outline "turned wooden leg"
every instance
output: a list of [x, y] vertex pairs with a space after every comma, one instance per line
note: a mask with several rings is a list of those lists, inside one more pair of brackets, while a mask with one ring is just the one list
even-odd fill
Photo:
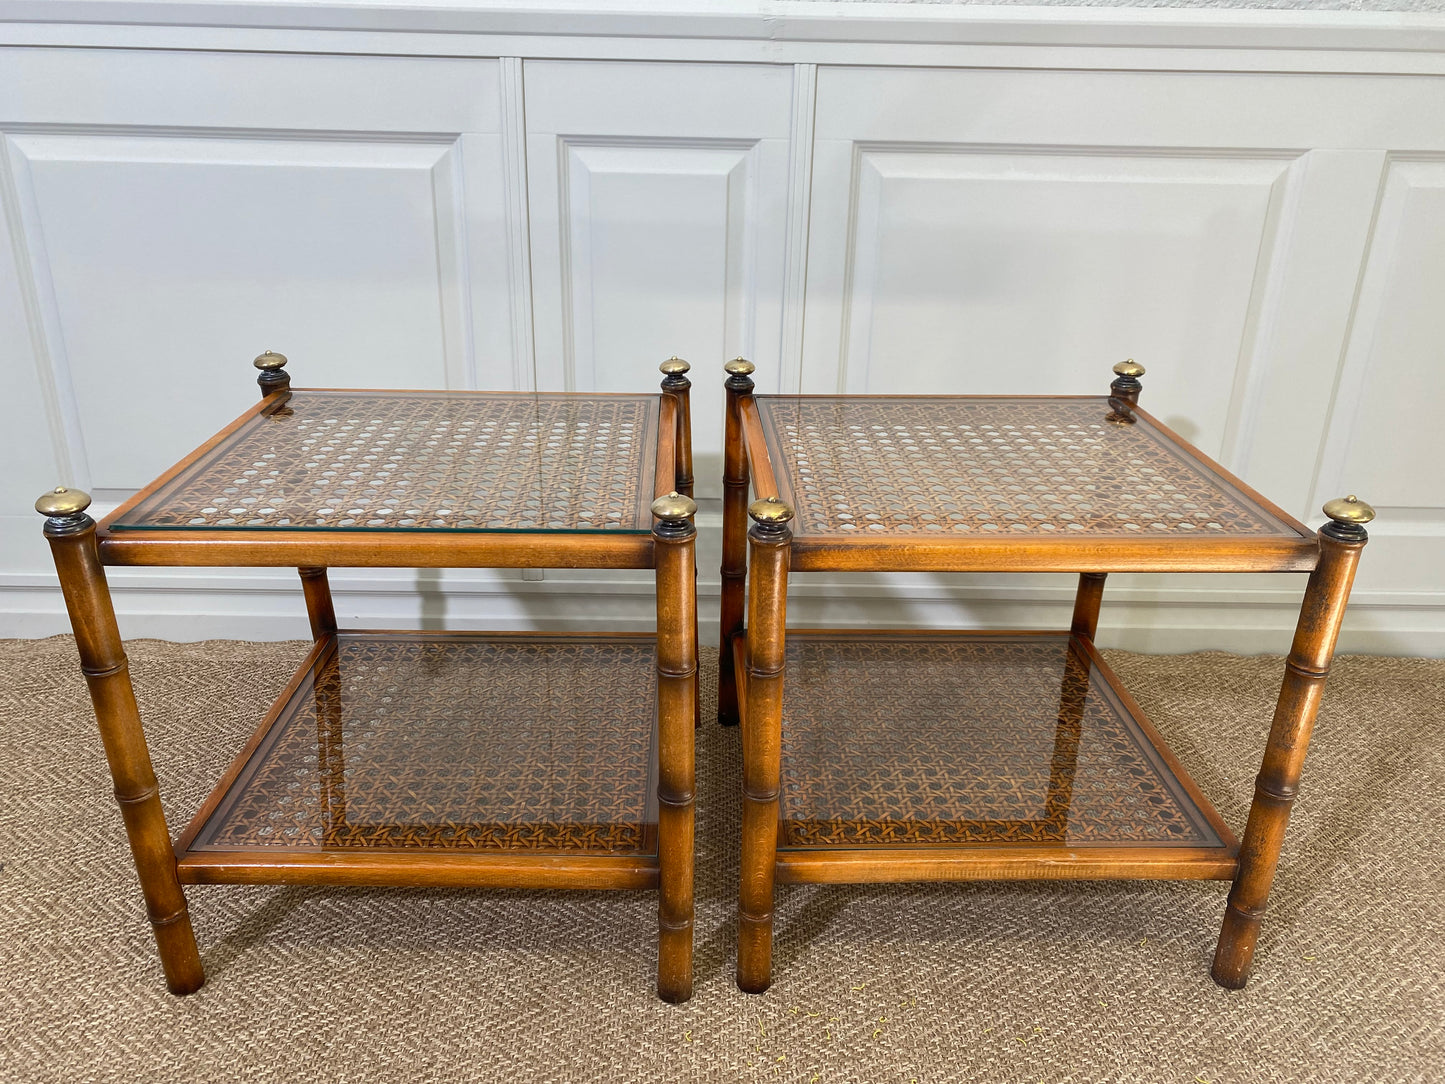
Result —
[[58, 489], [37, 500], [36, 510], [47, 516], [44, 531], [50, 543], [111, 774], [148, 913], [170, 991], [179, 994], [193, 993], [203, 985], [205, 978], [176, 869], [176, 860], [137, 708], [125, 656], [95, 536], [95, 523], [85, 512], [91, 498], [79, 490]]
[[1093, 641], [1096, 635], [1104, 587], [1107, 573], [1084, 573], [1080, 575], [1071, 625], [1071, 632], [1075, 635]]
[[1352, 497], [1327, 503], [1324, 510], [1332, 520], [1319, 531], [1320, 558], [1308, 584], [1240, 850], [1238, 870], [1230, 892], [1212, 969], [1216, 983], [1235, 990], [1246, 984], [1283, 839], [1360, 554], [1368, 539], [1363, 525], [1374, 517], [1373, 509]]
[[337, 625], [326, 567], [304, 567], [298, 569], [302, 583], [313, 639], [318, 640], [336, 631]]
[[[661, 386], [664, 393], [672, 395], [676, 405], [676, 431], [674, 445], [674, 470], [673, 491], [689, 498], [694, 497], [694, 488], [690, 412], [690, 381], [685, 374], [690, 370], [689, 363], [674, 356], [659, 366], [664, 376]], [[701, 717], [700, 685], [695, 685], [698, 702], [694, 712], [694, 720]], [[697, 642], [696, 613], [694, 608], [694, 642]]]
[[694, 904], [694, 843], [695, 733], [697, 706], [697, 663], [695, 529], [693, 522], [696, 506], [690, 498], [674, 492], [653, 502], [657, 608], [659, 925], [658, 996], [673, 1003], [687, 1001], [692, 995]]
[[718, 699], [718, 721], [724, 725], [736, 725], [738, 721], [738, 696], [732, 642], [744, 627], [745, 587], [747, 568], [747, 512], [749, 481], [747, 457], [743, 441], [740, 411], [740, 397], [751, 394], [755, 383], [749, 378], [755, 367], [752, 363], [740, 358], [727, 363], [724, 460], [723, 521]]
[[774, 886], [779, 811], [781, 736], [785, 642], [786, 594], [790, 554], [792, 509], [774, 498], [754, 502], [747, 511], [755, 523], [748, 534], [751, 580], [748, 602], [746, 706], [743, 715], [743, 805], [740, 873], [737, 981], [740, 990], [761, 994], [770, 985]]
[[677, 423], [674, 490], [684, 496], [693, 497], [693, 473], [690, 416], [690, 381], [685, 374], [691, 369], [687, 362], [674, 356], [658, 367], [665, 377], [661, 385], [663, 392], [674, 397], [677, 408]]

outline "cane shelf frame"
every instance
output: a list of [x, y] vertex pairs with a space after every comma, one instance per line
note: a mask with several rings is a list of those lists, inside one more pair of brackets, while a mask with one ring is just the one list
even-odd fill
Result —
[[[744, 763], [737, 983], [755, 993], [771, 983], [772, 901], [775, 883], [1057, 879], [1219, 879], [1233, 882], [1212, 975], [1225, 987], [1244, 986], [1318, 703], [1372, 510], [1352, 497], [1325, 506], [1331, 521], [1317, 533], [1263, 497], [1137, 405], [1143, 367], [1121, 362], [1108, 396], [754, 396], [751, 364], [739, 358], [727, 368], [719, 721], [741, 723]], [[1236, 838], [1093, 645], [1108, 572], [1307, 572], [1310, 577], [1248, 823]], [[787, 578], [795, 571], [1073, 572], [1080, 576], [1071, 626], [1057, 631], [800, 630], [786, 627]]]
[[[687, 1000], [692, 986], [694, 746], [697, 634], [688, 366], [676, 358], [664, 363], [661, 395], [291, 389], [282, 355], [258, 356], [262, 398], [203, 445], [97, 523], [84, 513], [90, 498], [64, 488], [36, 503], [43, 513], [169, 987], [188, 994], [205, 982], [181, 886], [208, 883], [653, 889], [659, 894], [657, 990], [666, 1001]], [[299, 570], [314, 641], [293, 676], [191, 822], [173, 842], [165, 822], [104, 574], [104, 565], [293, 566]], [[331, 567], [638, 568], [656, 572], [658, 626], [656, 634], [427, 632], [339, 630], [326, 572]]]

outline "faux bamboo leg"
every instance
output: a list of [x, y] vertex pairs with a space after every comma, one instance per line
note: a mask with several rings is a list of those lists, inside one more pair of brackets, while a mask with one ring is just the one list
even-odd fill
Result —
[[313, 639], [318, 640], [336, 631], [337, 625], [326, 567], [303, 567], [298, 569], [302, 582]]
[[[690, 369], [688, 363], [675, 356], [660, 365], [660, 371], [664, 373], [662, 391], [674, 397], [676, 405], [676, 431], [674, 443], [674, 470], [673, 491], [689, 498], [693, 498], [694, 490], [690, 412], [690, 381], [685, 375]], [[697, 720], [701, 717], [700, 686], [695, 684], [696, 703], [693, 718]], [[697, 641], [697, 620], [694, 606], [694, 642]]]
[[744, 627], [745, 586], [747, 569], [747, 511], [749, 484], [747, 457], [743, 441], [740, 412], [740, 398], [753, 392], [754, 384], [750, 377], [755, 367], [742, 358], [727, 363], [724, 458], [719, 671], [718, 694], [718, 721], [724, 725], [736, 725], [738, 721], [737, 687], [732, 642]]
[[1222, 986], [1237, 990], [1246, 984], [1281, 847], [1360, 554], [1368, 539], [1363, 524], [1374, 517], [1368, 506], [1351, 497], [1344, 501], [1330, 501], [1324, 508], [1333, 521], [1319, 531], [1320, 558], [1308, 584], [1240, 850], [1238, 871], [1232, 886], [1212, 968], [1212, 977]]
[[662, 391], [675, 397], [677, 408], [677, 423], [674, 490], [689, 498], [693, 497], [693, 473], [690, 416], [690, 381], [685, 375], [690, 369], [688, 363], [677, 357], [673, 357], [659, 366], [665, 377], [662, 383]]
[[657, 609], [657, 632], [659, 917], [658, 996], [669, 1002], [682, 1002], [691, 998], [694, 912], [694, 840], [695, 734], [697, 703], [697, 663], [695, 529], [692, 519], [697, 507], [690, 498], [674, 492], [653, 502]]
[[1071, 632], [1092, 642], [1095, 638], [1106, 577], [1107, 573], [1084, 573], [1080, 575], [1071, 625]]
[[755, 523], [748, 534], [751, 581], [748, 599], [746, 709], [743, 715], [743, 805], [740, 873], [737, 981], [740, 990], [761, 994], [770, 985], [774, 884], [779, 811], [781, 735], [785, 641], [786, 595], [791, 536], [788, 522], [794, 513], [776, 498], [754, 502], [747, 511]]
[[44, 530], [50, 543], [111, 774], [148, 913], [169, 989], [178, 995], [194, 992], [203, 985], [205, 978], [176, 869], [176, 860], [137, 708], [125, 656], [95, 536], [95, 523], [85, 512], [91, 501], [85, 493], [60, 489], [39, 499], [35, 508], [47, 517]]

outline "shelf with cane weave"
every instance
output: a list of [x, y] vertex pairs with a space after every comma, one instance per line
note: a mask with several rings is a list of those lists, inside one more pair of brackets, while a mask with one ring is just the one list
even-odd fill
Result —
[[180, 838], [179, 872], [183, 883], [285, 879], [286, 870], [308, 873], [308, 881], [415, 883], [417, 861], [442, 862], [441, 880], [475, 884], [478, 856], [551, 856], [578, 860], [534, 866], [528, 886], [567, 883], [560, 873], [589, 869], [597, 887], [656, 887], [657, 868], [655, 640], [651, 635], [535, 635], [339, 632], [318, 643], [245, 749]]
[[1237, 841], [1089, 641], [1059, 633], [790, 630], [787, 643], [779, 802], [778, 879], [855, 882], [929, 878], [1092, 877], [1121, 874], [1140, 877], [1229, 878], [1236, 868]]

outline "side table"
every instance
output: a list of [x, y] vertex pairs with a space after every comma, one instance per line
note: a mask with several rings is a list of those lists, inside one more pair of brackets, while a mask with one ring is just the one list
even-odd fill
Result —
[[[737, 980], [744, 991], [762, 992], [770, 983], [774, 883], [1127, 878], [1232, 880], [1212, 974], [1226, 988], [1244, 986], [1352, 581], [1374, 511], [1353, 497], [1327, 503], [1328, 522], [1317, 534], [1248, 487], [1137, 406], [1142, 366], [1121, 362], [1107, 397], [753, 396], [752, 364], [740, 359], [727, 365], [720, 721], [742, 723], [744, 777]], [[1242, 843], [1199, 791], [1094, 646], [1105, 579], [1112, 572], [1309, 572], [1309, 581]], [[806, 631], [786, 628], [786, 595], [790, 571], [1078, 572], [1072, 627], [1055, 632]]]
[[[168, 986], [175, 994], [196, 991], [205, 981], [181, 886], [204, 883], [658, 889], [659, 896], [658, 994], [667, 1001], [686, 1001], [692, 989], [694, 735], [697, 687], [694, 503], [686, 362], [665, 361], [661, 396], [291, 389], [282, 354], [258, 356], [262, 401], [97, 525], [86, 513], [90, 497], [61, 487], [39, 500]], [[104, 565], [298, 567], [315, 643], [209, 798], [174, 844], [166, 823], [105, 576]], [[657, 633], [653, 635], [355, 631], [337, 628], [327, 567], [639, 568], [656, 571]]]

